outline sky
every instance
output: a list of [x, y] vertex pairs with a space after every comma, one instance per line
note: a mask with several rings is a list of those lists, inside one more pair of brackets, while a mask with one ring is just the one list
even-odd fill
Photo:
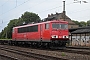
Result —
[[[57, 12], [60, 13], [63, 11], [63, 0], [0, 0], [0, 32], [5, 28], [10, 21], [10, 20], [14, 19], [18, 19], [25, 11], [26, 13], [26, 11], [35, 13], [39, 15], [41, 19], [43, 19], [47, 17], [49, 13], [50, 15], [51, 13], [54, 14]], [[85, 22], [89, 20], [90, 20], [90, 1], [88, 0], [77, 0], [82, 2], [81, 3], [77, 2], [79, 3], [73, 3], [76, 1], [72, 0], [65, 0], [65, 5], [66, 5], [65, 9], [66, 11], [66, 15], [72, 19], [73, 20], [81, 21], [85, 21]], [[87, 1], [89, 3], [84, 3], [83, 1]]]

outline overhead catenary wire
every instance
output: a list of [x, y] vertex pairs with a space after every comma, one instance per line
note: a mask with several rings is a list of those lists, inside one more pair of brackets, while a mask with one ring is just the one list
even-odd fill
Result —
[[[18, 5], [17, 4], [17, 0], [16, 1], [16, 6], [13, 8], [1, 14], [0, 16], [5, 14], [11, 11], [24, 4], [29, 1], [31, 0], [24, 1], [23, 3], [22, 3]], [[47, 0], [44, 0], [44, 1], [36, 4], [35, 6], [36, 6], [41, 3], [45, 2]], [[30, 8], [32, 8], [31, 6]], [[10, 0], [8, 0], [8, 1], [9, 1]], [[4, 23], [4, 22], [3, 21], [3, 23]]]
[[[17, 7], [17, 0], [16, 2], [16, 6], [13, 8], [5, 12], [2, 11], [2, 14], [0, 16], [1, 16], [9, 12], [22, 5], [31, 0], [26, 0], [28, 1], [25, 1], [19, 5]], [[2, 21], [0, 24], [3, 24], [9, 22], [9, 21], [3, 21], [3, 20], [2, 18], [3, 23]], [[9, 0], [3, 4], [2, 5], [2, 6], [9, 1]], [[2, 9], [3, 11], [3, 8]]]
[[[84, 17], [85, 18], [90, 17], [90, 15], [86, 16], [80, 16], [76, 18], [83, 18]], [[83, 20], [85, 20], [84, 18]], [[88, 20], [90, 20], [89, 18]], [[85, 22], [87, 22], [86, 20]], [[75, 19], [75, 18], [74, 17], [74, 19]]]
[[[16, 1], [16, 6], [13, 8], [1, 14], [0, 16], [5, 14], [9, 12], [18, 7], [24, 4], [29, 1], [31, 0], [28, 0], [24, 2], [19, 5], [17, 5], [17, 0]], [[55, 8], [61, 7], [63, 6], [59, 6], [54, 8], [52, 8], [45, 11], [56, 9]], [[37, 5], [42, 3], [43, 2], [39, 3], [33, 6], [39, 6]], [[70, 2], [69, 4], [65, 4], [67, 5], [71, 4]], [[42, 1], [45, 2], [47, 0]], [[31, 6], [30, 8], [32, 8]]]
[[[47, 11], [48, 11], [58, 8], [63, 6], [58, 6], [56, 7], [45, 10], [41, 11], [38, 12], [41, 13]], [[65, 5], [70, 5], [74, 3], [69, 3]]]
[[28, 8], [29, 9], [33, 8], [42, 4], [46, 2], [46, 0], [43, 1], [38, 3], [34, 5], [33, 6]]
[[[30, 0], [25, 1], [19, 5], [17, 6], [17, 0], [16, 0], [16, 6], [13, 8], [5, 12], [2, 12], [2, 14], [0, 16], [1, 16], [13, 10], [16, 8], [26, 3], [26, 2], [30, 1]], [[7, 2], [10, 1], [8, 0]], [[3, 10], [3, 9], [2, 9]], [[3, 20], [2, 21], [3, 21]], [[4, 22], [3, 23], [4, 23]]]
[[[9, 12], [10, 11], [16, 8], [29, 1], [30, 0], [28, 0], [17, 6], [17, 0], [16, 1], [16, 7], [15, 7], [11, 9], [6, 12], [5, 12], [2, 14], [0, 15], [2, 15]], [[41, 11], [40, 12], [40, 13], [43, 12], [55, 9], [63, 6], [57, 6], [59, 7], [55, 7], [47, 10]], [[68, 5], [73, 4], [71, 3], [67, 4], [65, 5]], [[39, 4], [40, 4], [40, 3], [39, 2]], [[31, 7], [30, 6], [30, 8], [31, 8]]]
[[0, 5], [0, 6], [2, 9], [2, 15], [3, 13], [3, 6], [10, 0], [7, 0], [7, 1]]
[[1, 14], [0, 16], [7, 13], [20, 6], [24, 4], [29, 1], [31, 0], [28, 0], [24, 2], [17, 6], [16, 6], [13, 8]]
[[[1, 12], [3, 13], [0, 15], [1, 16], [5, 14], [10, 12], [18, 7], [20, 7], [20, 6], [25, 4], [26, 3], [30, 1], [30, 0], [25, 1], [22, 3], [18, 5], [17, 2], [18, 4], [18, 0], [14, 0], [16, 1], [16, 3], [15, 7], [14, 7], [11, 9], [5, 12]], [[62, 7], [63, 6], [56, 6], [58, 7], [53, 7], [52, 9], [52, 7], [49, 9], [44, 10], [40, 11], [37, 12], [41, 13], [49, 11]], [[34, 7], [41, 5], [44, 1], [45, 3], [45, 0], [43, 1], [33, 5], [33, 7], [29, 7], [29, 9], [32, 8], [36, 8]], [[84, 10], [86, 9], [82, 10], [76, 11], [75, 12], [71, 12], [71, 14], [77, 13], [83, 11], [90, 10], [88, 9]], [[4, 21], [2, 18], [1, 24], [3, 24], [9, 22], [10, 21]], [[8, 0], [3, 4], [1, 6], [3, 11], [3, 6], [6, 5], [7, 1], [8, 2], [10, 1]], [[70, 4], [66, 4], [66, 6], [73, 4], [74, 3], [68, 3]], [[82, 18], [82, 16], [79, 17]], [[86, 17], [88, 16], [83, 16]], [[2, 22], [3, 20], [3, 23]]]
[[90, 8], [86, 9], [75, 11], [68, 13], [70, 14], [74, 14], [79, 13], [85, 11], [90, 10]]
[[[26, 1], [19, 5], [17, 5], [17, 0], [16, 1], [16, 7], [15, 7], [11, 9], [6, 12], [5, 12], [2, 14], [1, 15], [5, 14], [11, 11], [20, 6], [29, 1], [29, 0]], [[58, 6], [50, 9], [49, 9], [42, 11], [39, 12], [41, 13], [51, 10], [61, 7], [63, 6]], [[66, 4], [66, 5], [70, 5], [74, 3], [68, 3], [70, 4]], [[36, 3], [39, 4], [41, 3]], [[35, 5], [34, 4], [34, 6], [35, 6]], [[36, 6], [37, 6], [37, 5], [36, 4]]]
[[0, 6], [0, 7], [6, 4], [9, 0], [8, 0], [1, 5]]

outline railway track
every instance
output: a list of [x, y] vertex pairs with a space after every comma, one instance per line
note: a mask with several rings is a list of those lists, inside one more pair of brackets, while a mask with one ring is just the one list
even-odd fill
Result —
[[69, 46], [65, 48], [76, 49], [81, 49], [86, 50], [90, 50], [90, 47], [75, 47]]
[[3, 46], [2, 48], [0, 45], [0, 49], [6, 51], [14, 53], [25, 56], [37, 59], [44, 60], [49, 60], [47, 59], [52, 60], [69, 60], [67, 59], [61, 58], [50, 56], [49, 56], [38, 54], [33, 53], [29, 52], [23, 51], [16, 49], [11, 48]]
[[[90, 55], [90, 48], [88, 47], [65, 47], [67, 48], [62, 49], [64, 48], [60, 49], [62, 48], [58, 49], [46, 49], [42, 48], [42, 50], [47, 50], [52, 51], [56, 51], [60, 52], [58, 51], [63, 52], [67, 52], [72, 53], [83, 54]], [[36, 48], [35, 47], [35, 49], [36, 49]], [[40, 48], [40, 50], [41, 50], [41, 49]], [[87, 50], [89, 51], [86, 51]]]
[[78, 49], [80, 50], [74, 49], [66, 49], [68, 48], [59, 50], [58, 51], [66, 52], [73, 53], [81, 54], [90, 55], [90, 51], [86, 51], [82, 50]]
[[17, 58], [9, 56], [4, 54], [0, 54], [0, 58], [1, 57], [7, 60], [19, 60]]
[[81, 54], [90, 55], [90, 49], [88, 48], [75, 48], [71, 47], [73, 48], [69, 47], [65, 47], [67, 48], [55, 48], [47, 49], [43, 49], [43, 48], [39, 50], [45, 50], [52, 51], [63, 52], [74, 53]]
[[[90, 48], [85, 48], [73, 47], [67, 47], [65, 48], [61, 48], [57, 49], [59, 48], [53, 49], [52, 50], [52, 51], [65, 52], [74, 53], [81, 54], [90, 55]], [[47, 49], [50, 50], [52, 49]]]
[[50, 49], [40, 48], [40, 50], [46, 50], [50, 51], [63, 52], [74, 53], [81, 54], [90, 55], [90, 48], [81, 48], [77, 47], [79, 48], [69, 47], [65, 47], [67, 48], [52, 48]]

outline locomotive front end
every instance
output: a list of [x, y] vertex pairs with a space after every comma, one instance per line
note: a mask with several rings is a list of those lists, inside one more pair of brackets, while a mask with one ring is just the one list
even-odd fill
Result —
[[63, 22], [55, 22], [51, 24], [53, 25], [52, 26], [51, 39], [52, 43], [56, 45], [65, 46], [69, 39], [69, 33], [68, 28], [68, 24], [65, 22], [61, 23]]

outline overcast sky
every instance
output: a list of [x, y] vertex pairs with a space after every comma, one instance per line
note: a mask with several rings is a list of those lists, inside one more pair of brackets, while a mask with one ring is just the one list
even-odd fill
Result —
[[[3, 28], [4, 30], [4, 27], [6, 27], [10, 20], [14, 19], [18, 19], [24, 12], [28, 11], [29, 12], [33, 12], [39, 15], [41, 19], [43, 19], [47, 17], [47, 15], [52, 13], [55, 14], [56, 12], [61, 13], [63, 10], [63, 4], [62, 0], [0, 0], [0, 32], [1, 32]], [[87, 3], [81, 2], [81, 4], [79, 3], [74, 3], [73, 4], [74, 0], [66, 0], [66, 15], [68, 16], [73, 20], [82, 21], [86, 21], [90, 20], [90, 1], [89, 0], [85, 0], [85, 1], [89, 2]], [[83, 1], [84, 0], [79, 0], [79, 1]]]

